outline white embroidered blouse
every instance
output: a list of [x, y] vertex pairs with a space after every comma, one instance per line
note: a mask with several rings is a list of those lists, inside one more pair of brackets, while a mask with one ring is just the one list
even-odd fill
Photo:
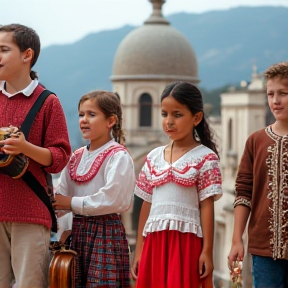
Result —
[[58, 187], [56, 188], [55, 192], [72, 197], [72, 213], [88, 216], [102, 215], [114, 213], [120, 213], [128, 209], [131, 204], [135, 182], [135, 177], [133, 161], [125, 147], [112, 140], [96, 150], [89, 152], [86, 146], [75, 151], [72, 155], [67, 165], [61, 173]]
[[147, 236], [148, 233], [165, 230], [176, 230], [182, 232], [190, 232], [195, 234], [199, 237], [203, 237], [200, 221], [200, 214], [199, 203], [209, 197], [213, 196], [215, 200], [219, 199], [222, 195], [221, 182], [221, 176], [218, 157], [214, 152], [205, 146], [199, 145], [189, 151], [171, 165], [164, 158], [164, 150], [166, 146], [159, 147], [153, 150], [148, 154], [144, 165], [137, 181], [134, 193], [145, 201], [152, 203], [150, 213], [143, 231], [143, 236]]

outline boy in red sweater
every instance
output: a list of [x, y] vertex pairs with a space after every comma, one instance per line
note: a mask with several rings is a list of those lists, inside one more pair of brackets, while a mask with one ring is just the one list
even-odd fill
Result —
[[[0, 172], [0, 288], [9, 288], [14, 275], [18, 288], [48, 288], [49, 246], [51, 223], [51, 217], [45, 205], [21, 178], [15, 179]], [[20, 127], [31, 107], [44, 89], [38, 82], [36, 73], [30, 70], [36, 62], [40, 52], [40, 42], [39, 37], [33, 29], [19, 24], [13, 24], [0, 27], [0, 127], [7, 127], [11, 125]], [[35, 118], [27, 140], [21, 132], [19, 137], [13, 137], [0, 141], [3, 151], [7, 154], [25, 154], [29, 159], [28, 169], [40, 183], [43, 187], [47, 187], [44, 170], [50, 173], [58, 173], [65, 167], [71, 153], [66, 122], [62, 107], [59, 100], [55, 95], [50, 94]]]
[[244, 249], [242, 237], [249, 217], [248, 234], [248, 253], [252, 254], [253, 278], [255, 288], [288, 288], [288, 188], [288, 74], [288, 62], [282, 62], [269, 67], [265, 72], [265, 77], [267, 81], [267, 89], [268, 103], [276, 121], [271, 125], [252, 134], [247, 140], [238, 171], [236, 182], [236, 196], [234, 204], [234, 228], [231, 251], [228, 257], [228, 264], [231, 271], [232, 262], [236, 260], [242, 260], [244, 256]]

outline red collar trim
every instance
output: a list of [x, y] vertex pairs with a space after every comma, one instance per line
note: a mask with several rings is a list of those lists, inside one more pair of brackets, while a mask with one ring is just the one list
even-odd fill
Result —
[[79, 149], [75, 151], [70, 160], [68, 167], [68, 172], [70, 176], [71, 179], [76, 182], [80, 182], [77, 184], [81, 184], [89, 181], [93, 178], [95, 177], [104, 161], [108, 156], [112, 156], [119, 151], [126, 151], [126, 148], [124, 146], [116, 145], [112, 145], [99, 154], [95, 159], [88, 172], [83, 175], [77, 175], [77, 169], [80, 163], [83, 154], [86, 147], [79, 148]]

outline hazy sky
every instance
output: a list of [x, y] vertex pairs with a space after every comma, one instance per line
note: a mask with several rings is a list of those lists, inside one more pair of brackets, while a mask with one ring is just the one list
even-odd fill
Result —
[[[71, 43], [78, 40], [91, 32], [95, 32], [103, 30], [118, 28], [128, 24], [140, 26], [148, 17], [152, 12], [151, 3], [147, 0], [47, 0], [0, 0], [0, 24], [19, 23], [33, 27], [41, 37], [42, 47], [53, 44]], [[239, 6], [259, 6], [263, 5], [284, 6], [288, 7], [288, 0], [167, 0], [163, 8], [163, 14], [168, 15], [179, 12], [201, 13], [211, 10], [227, 9]]]

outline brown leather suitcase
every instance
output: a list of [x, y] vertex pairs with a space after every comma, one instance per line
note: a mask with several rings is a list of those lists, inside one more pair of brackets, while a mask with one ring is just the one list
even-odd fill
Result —
[[74, 280], [75, 266], [75, 258], [77, 254], [75, 251], [68, 249], [65, 243], [67, 243], [67, 239], [70, 235], [72, 231], [64, 231], [59, 241], [58, 246], [58, 250], [52, 247], [53, 255], [52, 259], [50, 263], [49, 272], [49, 288], [75, 288]]
[[74, 276], [75, 260], [76, 252], [72, 250], [62, 250], [54, 252], [54, 254], [50, 264], [49, 275], [49, 288], [75, 288], [74, 281]]

